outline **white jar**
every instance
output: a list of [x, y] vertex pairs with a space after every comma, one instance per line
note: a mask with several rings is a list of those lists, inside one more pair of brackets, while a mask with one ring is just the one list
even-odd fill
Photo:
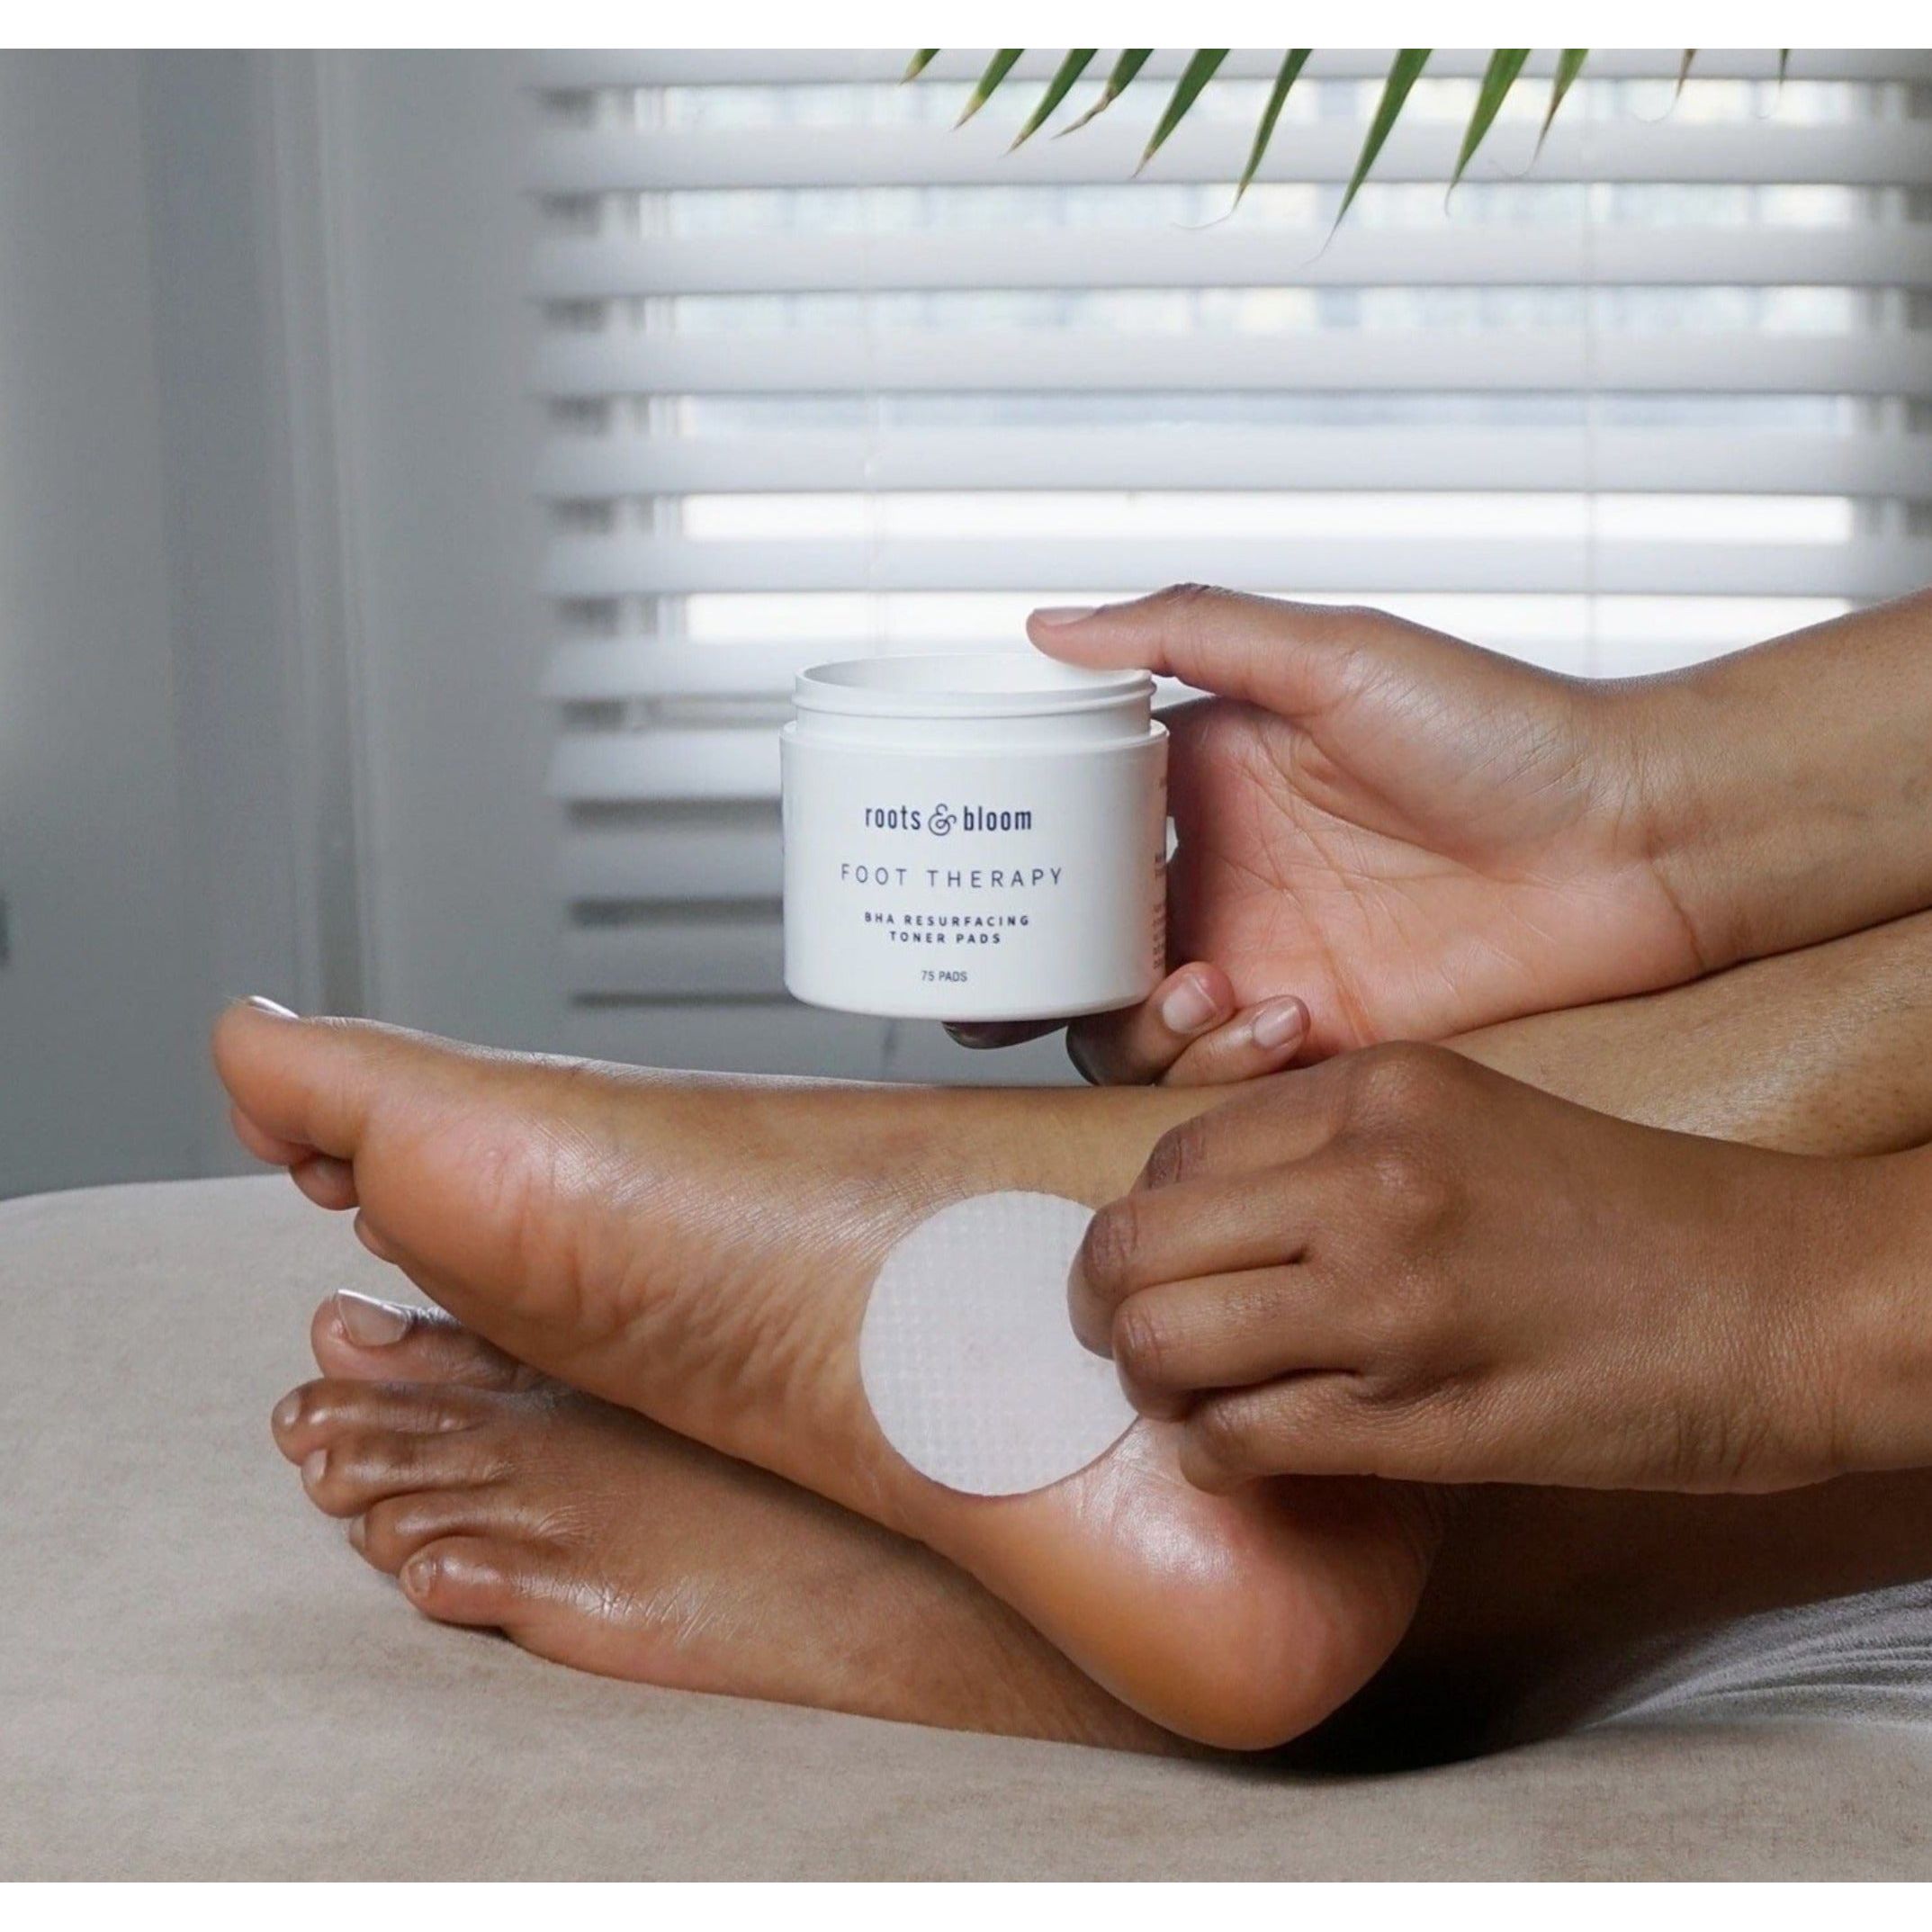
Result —
[[782, 731], [786, 986], [811, 1004], [873, 1015], [968, 1020], [1017, 1020], [1102, 1011], [1138, 1002], [1164, 972], [1166, 729], [1152, 718], [1153, 679], [1142, 671], [1084, 671], [1030, 652], [973, 656], [885, 657], [820, 666], [797, 675], [794, 721]]

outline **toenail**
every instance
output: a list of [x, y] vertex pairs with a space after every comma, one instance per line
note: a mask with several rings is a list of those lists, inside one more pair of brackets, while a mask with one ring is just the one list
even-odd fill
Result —
[[361, 1515], [350, 1520], [346, 1532], [347, 1542], [359, 1552], [364, 1550], [366, 1535], [366, 1519]]
[[292, 1391], [277, 1404], [272, 1413], [272, 1424], [276, 1430], [285, 1432], [295, 1425], [301, 1415], [301, 1403], [300, 1396]]
[[434, 1555], [424, 1553], [412, 1557], [404, 1568], [403, 1579], [411, 1595], [425, 1595], [435, 1586], [440, 1569], [440, 1559]]
[[247, 996], [244, 1003], [263, 1013], [277, 1018], [294, 1019], [299, 1017], [292, 1010], [263, 996]]
[[312, 1490], [319, 1484], [327, 1470], [327, 1451], [318, 1449], [305, 1458], [301, 1466], [301, 1478], [306, 1487]]
[[334, 1297], [338, 1322], [351, 1341], [365, 1348], [392, 1344], [408, 1334], [411, 1320], [407, 1309], [349, 1290], [337, 1290]]

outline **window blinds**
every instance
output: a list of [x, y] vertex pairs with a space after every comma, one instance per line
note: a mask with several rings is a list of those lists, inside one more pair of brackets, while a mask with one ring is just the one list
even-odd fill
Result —
[[655, 1053], [670, 1036], [716, 1062], [925, 1072], [937, 1048], [923, 1033], [788, 1012], [779, 985], [775, 728], [797, 664], [873, 651], [1012, 647], [1032, 601], [1086, 601], [1196, 578], [1269, 592], [1383, 603], [1545, 663], [1596, 674], [1679, 664], [1931, 580], [1932, 54], [1798, 52], [1780, 89], [1774, 54], [1702, 52], [1679, 98], [1676, 50], [1595, 55], [1532, 166], [1551, 56], [1539, 56], [1445, 211], [1443, 192], [1484, 57], [1438, 52], [1347, 222], [1328, 235], [1388, 56], [1318, 53], [1290, 98], [1257, 184], [1225, 220], [1277, 56], [1237, 52], [1141, 179], [1131, 178], [1176, 53], [1089, 128], [1005, 150], [1056, 57], [1033, 53], [973, 124], [951, 127], [983, 54], [948, 54], [907, 87], [897, 51], [555, 54], [535, 58], [528, 181], [543, 215], [532, 279], [543, 321], [535, 384], [547, 422], [538, 486], [550, 528], [542, 590], [556, 638], [545, 694], [559, 721], [552, 786], [564, 806], [562, 991], [581, 1009], [621, 1009]]

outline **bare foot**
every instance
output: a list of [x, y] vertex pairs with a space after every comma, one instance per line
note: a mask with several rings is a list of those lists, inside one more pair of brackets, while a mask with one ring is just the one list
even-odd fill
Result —
[[319, 1307], [310, 1334], [325, 1378], [295, 1389], [274, 1408], [274, 1434], [319, 1508], [349, 1521], [349, 1541], [368, 1562], [398, 1578], [409, 1602], [436, 1621], [499, 1629], [524, 1649], [580, 1669], [660, 1685], [830, 1708], [895, 1720], [1155, 1751], [1186, 1748], [1096, 1687], [1007, 1607], [941, 1558], [798, 1488], [670, 1433], [643, 1418], [536, 1375], [446, 1317], [344, 1294]]
[[1102, 1686], [1164, 1729], [1228, 1748], [1261, 1748], [1303, 1732], [1350, 1696], [1388, 1656], [1412, 1617], [1437, 1539], [1437, 1507], [1424, 1493], [1366, 1483], [1295, 1483], [1211, 1498], [1181, 1478], [1168, 1429], [1146, 1423], [1083, 1474], [1032, 1496], [965, 1498], [917, 1477], [878, 1435], [857, 1379], [857, 1336], [869, 1281], [890, 1243], [937, 1204], [991, 1188], [1030, 1186], [1098, 1204], [1126, 1188], [1158, 1133], [1205, 1103], [1202, 1096], [1164, 1092], [957, 1093], [680, 1078], [471, 1051], [361, 1022], [304, 1021], [238, 1006], [217, 1025], [216, 1056], [247, 1145], [291, 1168], [313, 1200], [358, 1212], [362, 1236], [451, 1312], [512, 1355], [925, 1543], [966, 1568]]

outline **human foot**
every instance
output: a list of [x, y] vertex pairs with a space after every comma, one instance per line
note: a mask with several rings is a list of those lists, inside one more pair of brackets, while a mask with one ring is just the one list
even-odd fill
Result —
[[349, 1541], [372, 1565], [397, 1577], [410, 1604], [438, 1622], [498, 1628], [525, 1649], [571, 1667], [624, 1679], [945, 1726], [1163, 1752], [1184, 1748], [1092, 1684], [1013, 1613], [940, 1557], [777, 1478], [678, 1437], [634, 1415], [537, 1375], [445, 1316], [344, 1293], [322, 1303], [310, 1329], [322, 1379], [291, 1392], [274, 1410], [274, 1436], [319, 1509], [349, 1521]]
[[1037, 1187], [1097, 1204], [1124, 1189], [1158, 1134], [1203, 1101], [1168, 1093], [953, 1093], [694, 1079], [486, 1054], [360, 1023], [304, 1021], [239, 1006], [218, 1024], [215, 1052], [247, 1146], [291, 1168], [312, 1200], [358, 1212], [364, 1243], [508, 1353], [915, 1538], [965, 1568], [1101, 1685], [1162, 1726], [1209, 1744], [1261, 1748], [1305, 1730], [1349, 1696], [1388, 1655], [1413, 1613], [1436, 1540], [1436, 1506], [1420, 1493], [1361, 1483], [1281, 1486], [1210, 1498], [1181, 1478], [1171, 1429], [1145, 1424], [1083, 1474], [1032, 1496], [966, 1498], [919, 1478], [880, 1438], [857, 1380], [857, 1335], [872, 1273], [895, 1237], [940, 1202], [996, 1187]]

